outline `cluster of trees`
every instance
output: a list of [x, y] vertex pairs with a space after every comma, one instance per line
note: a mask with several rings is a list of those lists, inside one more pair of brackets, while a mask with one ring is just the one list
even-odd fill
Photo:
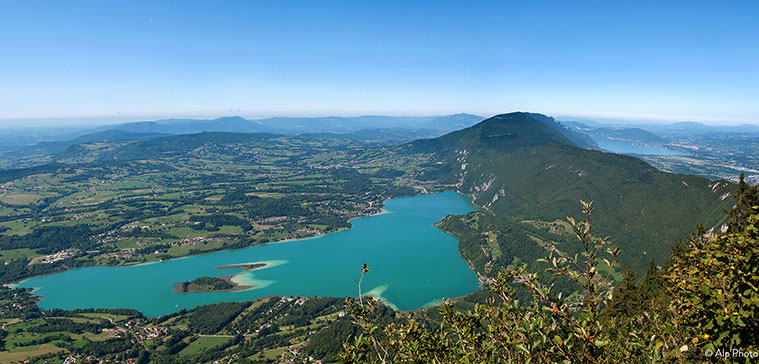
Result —
[[251, 231], [253, 228], [249, 221], [233, 215], [227, 214], [212, 214], [210, 215], [194, 215], [190, 217], [190, 222], [195, 223], [190, 226], [197, 230], [218, 231], [220, 226], [238, 226], [245, 231]]
[[[575, 286], [574, 294], [567, 295], [542, 281], [539, 274], [528, 272], [525, 267], [503, 269], [486, 283], [491, 297], [464, 313], [449, 302], [440, 307], [441, 323], [435, 327], [412, 316], [388, 325], [379, 324], [375, 312], [380, 305], [372, 300], [347, 299], [347, 309], [362, 330], [357, 337], [346, 342], [340, 357], [344, 363], [607, 363], [700, 362], [711, 360], [710, 355], [717, 355], [716, 359], [749, 364], [757, 359], [752, 356], [726, 357], [718, 350], [739, 349], [744, 353], [759, 352], [759, 260], [759, 201], [756, 186], [749, 186], [741, 180], [737, 205], [731, 211], [726, 233], [708, 234], [700, 227], [683, 242], [676, 244], [667, 264], [661, 268], [652, 262], [639, 283], [629, 268], [615, 290], [609, 271], [614, 269], [620, 252], [605, 239], [600, 239], [591, 234], [591, 204], [583, 204], [584, 221], [570, 219], [580, 252], [576, 255], [565, 254], [555, 248], [542, 263], [548, 266], [546, 272], [572, 282]], [[527, 300], [517, 299], [519, 290], [528, 292]]]
[[257, 200], [253, 203], [246, 206], [247, 213], [253, 218], [258, 219], [263, 219], [271, 217], [284, 216], [289, 216], [306, 217], [313, 212], [302, 206], [304, 202], [302, 197], [296, 196], [287, 196], [282, 198], [268, 198]]
[[53, 316], [70, 317], [77, 317], [81, 314], [86, 313], [111, 314], [124, 316], [131, 319], [145, 318], [141, 312], [134, 309], [124, 308], [86, 308], [84, 309], [67, 310], [57, 309], [53, 309], [49, 311], [49, 315]]
[[231, 290], [236, 286], [223, 278], [213, 277], [199, 277], [191, 281], [186, 281], [182, 282], [181, 289], [182, 292], [187, 292], [192, 287], [198, 287], [200, 291], [216, 291]]
[[0, 236], [0, 249], [18, 249], [23, 248], [38, 249], [38, 253], [48, 254], [67, 249], [73, 248], [85, 251], [94, 247], [95, 243], [90, 238], [93, 232], [87, 224], [79, 224], [72, 226], [44, 226], [36, 228], [26, 235], [16, 236]]
[[253, 195], [247, 195], [244, 189], [237, 188], [225, 194], [219, 201], [220, 204], [229, 205], [233, 205], [243, 203], [247, 203], [253, 200], [260, 199], [260, 197]]
[[250, 302], [229, 302], [227, 303], [221, 303], [213, 305], [201, 306], [195, 309], [189, 317], [189, 322], [188, 329], [192, 332], [200, 334], [213, 334], [219, 332], [222, 328], [228, 324], [246, 308], [250, 306]]
[[47, 318], [43, 324], [31, 327], [27, 330], [30, 332], [42, 333], [61, 332], [69, 332], [79, 334], [86, 332], [98, 333], [99, 332], [106, 328], [112, 328], [114, 325], [107, 321], [97, 323], [89, 322], [76, 322], [70, 319], [62, 318]]
[[325, 362], [336, 362], [339, 354], [343, 352], [343, 342], [334, 338], [342, 338], [342, 340], [348, 340], [360, 335], [361, 328], [353, 323], [348, 317], [343, 317], [327, 327], [311, 336], [304, 348], [304, 353], [315, 358], [324, 358]]
[[39, 345], [53, 342], [57, 345], [64, 346], [65, 344], [73, 341], [68, 333], [51, 333], [53, 334], [46, 335], [29, 340], [19, 341], [13, 344], [14, 347], [25, 347]]
[[29, 277], [59, 272], [65, 270], [66, 265], [64, 261], [59, 261], [48, 264], [29, 264], [31, 259], [21, 257], [19, 258], [7, 261], [3, 264], [0, 264], [0, 283], [9, 283], [16, 282]]
[[188, 346], [188, 342], [184, 340], [184, 339], [192, 334], [186, 331], [173, 329], [169, 333], [169, 337], [162, 343], [165, 347], [164, 353], [168, 355], [175, 355]]
[[83, 347], [74, 349], [78, 353], [86, 356], [103, 357], [114, 354], [120, 354], [124, 356], [124, 358], [136, 358], [139, 354], [140, 348], [139, 344], [131, 342], [132, 338], [115, 338], [101, 341], [90, 341]]

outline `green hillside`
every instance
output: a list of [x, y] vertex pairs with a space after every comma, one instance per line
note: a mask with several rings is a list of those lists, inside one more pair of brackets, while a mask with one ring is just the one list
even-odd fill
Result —
[[[501, 258], [515, 256], [526, 262], [533, 261], [517, 252], [523, 250], [535, 250], [535, 246], [519, 248], [516, 237], [498, 238], [498, 234], [515, 234], [514, 230], [534, 229], [536, 222], [550, 222], [579, 213], [579, 200], [593, 201], [598, 210], [594, 218], [603, 229], [598, 234], [610, 236], [624, 251], [623, 262], [632, 264], [642, 270], [651, 258], [663, 263], [675, 241], [700, 224], [709, 228], [719, 223], [724, 215], [722, 211], [733, 203], [730, 193], [735, 190], [735, 186], [723, 181], [714, 182], [701, 177], [664, 173], [637, 158], [585, 149], [578, 147], [576, 134], [547, 117], [524, 113], [512, 113], [493, 117], [472, 127], [448, 134], [437, 139], [412, 142], [399, 148], [407, 153], [434, 152], [438, 161], [426, 173], [426, 177], [449, 183], [460, 192], [473, 196], [475, 204], [485, 209], [487, 214], [476, 214], [466, 225], [476, 227], [470, 238], [481, 242], [466, 250], [462, 241], [462, 253], [481, 272], [486, 261], [495, 266], [512, 263]], [[488, 239], [497, 240], [501, 251], [489, 256], [481, 247]], [[544, 239], [532, 233], [523, 232], [522, 238], [532, 236], [529, 240], [539, 243]], [[481, 218], [489, 214], [498, 218], [489, 223]]]

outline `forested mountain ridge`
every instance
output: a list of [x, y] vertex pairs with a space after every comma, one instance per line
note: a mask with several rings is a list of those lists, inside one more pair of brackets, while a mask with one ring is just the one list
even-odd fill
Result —
[[576, 130], [590, 136], [607, 139], [625, 141], [633, 143], [659, 145], [668, 143], [667, 139], [666, 139], [649, 131], [639, 128], [633, 127], [593, 127], [577, 122], [567, 122], [567, 124]]
[[208, 120], [184, 119], [171, 119], [152, 121], [134, 122], [100, 127], [98, 130], [115, 129], [138, 133], [152, 132], [174, 134], [185, 134], [203, 132], [231, 132], [246, 133], [269, 132], [292, 135], [302, 133], [318, 133], [322, 132], [345, 133], [367, 129], [390, 128], [400, 128], [413, 130], [420, 129], [431, 129], [441, 131], [450, 131], [470, 126], [482, 120], [484, 117], [468, 114], [453, 114], [455, 115], [418, 117], [371, 115], [352, 117], [274, 117], [259, 119], [246, 119], [239, 116], [224, 117]]
[[467, 128], [455, 131], [434, 139], [422, 139], [405, 144], [402, 149], [412, 152], [433, 150], [439, 153], [443, 153], [453, 150], [462, 150], [468, 148], [478, 148], [496, 149], [502, 152], [512, 150], [516, 148], [543, 145], [569, 145], [582, 148], [593, 148], [598, 146], [586, 136], [575, 132], [551, 118], [544, 115], [531, 113], [517, 112], [513, 113], [496, 115]]
[[[534, 226], [538, 221], [551, 222], [575, 213], [578, 200], [594, 201], [599, 210], [595, 218], [603, 229], [602, 233], [609, 236], [627, 252], [622, 260], [642, 270], [651, 258], [664, 262], [672, 244], [698, 224], [711, 227], [719, 223], [723, 216], [723, 209], [730, 207], [733, 202], [729, 197], [735, 186], [725, 181], [711, 181], [705, 178], [661, 172], [645, 162], [633, 157], [585, 149], [578, 146], [575, 133], [545, 116], [526, 113], [513, 113], [495, 116], [472, 127], [451, 133], [437, 139], [414, 141], [398, 148], [405, 153], [435, 152], [436, 163], [428, 168], [423, 177], [449, 183], [460, 192], [474, 197], [474, 203], [496, 217], [492, 226], [476, 219], [468, 224], [478, 227], [471, 238], [481, 242], [461, 251], [478, 271], [483, 271], [487, 263], [497, 266], [511, 263], [510, 257], [525, 258], [516, 252], [529, 250], [536, 254], [542, 242], [526, 233], [516, 236], [514, 230], [522, 230], [528, 219]], [[489, 254], [479, 247], [488, 239], [496, 241], [500, 252]], [[522, 247], [514, 246], [517, 240], [523, 240]]]

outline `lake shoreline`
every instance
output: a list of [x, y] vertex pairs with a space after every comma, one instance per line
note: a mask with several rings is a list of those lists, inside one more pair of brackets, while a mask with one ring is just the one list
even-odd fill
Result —
[[[429, 305], [438, 306], [440, 301], [432, 302], [433, 297], [460, 297], [475, 291], [481, 286], [480, 278], [460, 253], [458, 238], [435, 225], [447, 215], [460, 215], [477, 209], [470, 196], [452, 191], [443, 193], [427, 193], [386, 200], [382, 209], [373, 209], [371, 214], [351, 217], [351, 227], [329, 234], [282, 240], [238, 248], [195, 255], [206, 257], [188, 262], [189, 256], [141, 264], [144, 268], [129, 271], [127, 276], [121, 275], [119, 269], [98, 270], [96, 275], [81, 272], [74, 274], [77, 282], [92, 281], [99, 292], [112, 291], [99, 286], [102, 282], [117, 280], [123, 289], [147, 295], [141, 298], [139, 294], [121, 299], [122, 294], [114, 292], [106, 298], [72, 299], [72, 293], [80, 290], [72, 279], [46, 279], [39, 294], [45, 297], [43, 304], [56, 308], [77, 307], [73, 302], [79, 301], [82, 307], [108, 307], [117, 305], [136, 309], [149, 316], [160, 315], [177, 307], [223, 302], [230, 299], [236, 302], [253, 301], [261, 294], [270, 295], [340, 297], [351, 294], [340, 287], [347, 286], [340, 277], [351, 276], [354, 261], [372, 260], [381, 269], [393, 269], [371, 279], [380, 285], [391, 284], [388, 304], [399, 306], [398, 311], [414, 310]], [[430, 249], [441, 252], [450, 265], [427, 259]], [[402, 258], [383, 248], [387, 243], [406, 252]], [[268, 268], [292, 262], [292, 268], [270, 273]], [[219, 293], [219, 295], [190, 295], [185, 298], [169, 298], [179, 293]], [[219, 276], [217, 269], [240, 269], [234, 274]], [[287, 248], [273, 247], [283, 242], [304, 242]], [[375, 220], [352, 221], [360, 218], [371, 218], [379, 215], [388, 215]], [[302, 241], [318, 237], [326, 238], [314, 244]], [[424, 278], [426, 273], [441, 270], [441, 274]], [[24, 288], [38, 285], [33, 281], [24, 283]], [[383, 300], [385, 293], [377, 292], [376, 298]], [[298, 257], [294, 261], [280, 259], [289, 256]], [[327, 267], [314, 262], [328, 260]], [[460, 265], [461, 269], [452, 270], [444, 268]], [[333, 256], [338, 260], [330, 261], [325, 255]], [[162, 283], [174, 288], [159, 288]], [[363, 257], [361, 250], [371, 254]], [[58, 306], [58, 302], [65, 302], [65, 306]], [[280, 288], [267, 288], [273, 284]], [[259, 268], [267, 271], [258, 273]]]
[[[15, 282], [10, 282], [3, 285], [13, 288], [30, 280], [50, 275], [63, 273], [74, 270], [95, 267], [126, 267], [150, 265], [159, 263], [196, 257], [205, 255], [244, 249], [256, 246], [262, 246], [276, 244], [313, 239], [350, 229], [350, 227], [340, 228], [328, 233], [320, 234], [322, 233], [296, 238], [292, 238], [249, 245], [244, 247], [237, 247], [233, 248], [204, 251], [193, 253], [164, 260], [160, 259], [141, 261], [123, 262], [115, 264], [98, 264], [86, 265], [34, 276], [27, 277]], [[381, 203], [382, 209], [378, 212], [355, 216], [348, 219], [348, 223], [356, 219], [390, 213], [384, 209], [384, 203], [388, 200], [410, 196], [402, 196], [400, 197], [392, 197], [385, 200]], [[426, 195], [423, 193], [420, 195]]]

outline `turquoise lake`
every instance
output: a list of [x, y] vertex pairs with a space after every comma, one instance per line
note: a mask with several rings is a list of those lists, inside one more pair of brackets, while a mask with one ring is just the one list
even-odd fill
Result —
[[620, 141], [601, 138], [592, 138], [602, 149], [615, 153], [622, 154], [655, 155], [660, 155], [664, 156], [673, 155], [687, 155], [689, 154], [661, 147], [640, 145], [627, 142]]
[[[372, 265], [362, 284], [363, 292], [369, 292], [401, 310], [410, 310], [438, 303], [441, 299], [465, 295], [479, 288], [478, 279], [459, 255], [456, 239], [431, 225], [449, 214], [464, 214], [474, 210], [468, 198], [452, 192], [435, 194], [393, 199], [385, 201], [385, 211], [381, 214], [353, 219], [351, 229], [317, 237], [258, 246], [134, 266], [82, 268], [23, 281], [18, 286], [35, 288], [35, 294], [43, 296], [39, 306], [44, 309], [107, 308], [134, 308], [149, 316], [157, 316], [200, 305], [222, 302], [251, 300], [272, 295], [295, 296], [326, 296], [335, 297], [356, 296], [361, 263]], [[224, 276], [234, 274], [234, 281], [255, 285], [252, 289], [234, 292], [174, 293], [172, 284], [204, 276]], [[218, 269], [214, 267], [267, 261], [268, 267], [245, 272], [240, 269]]]

